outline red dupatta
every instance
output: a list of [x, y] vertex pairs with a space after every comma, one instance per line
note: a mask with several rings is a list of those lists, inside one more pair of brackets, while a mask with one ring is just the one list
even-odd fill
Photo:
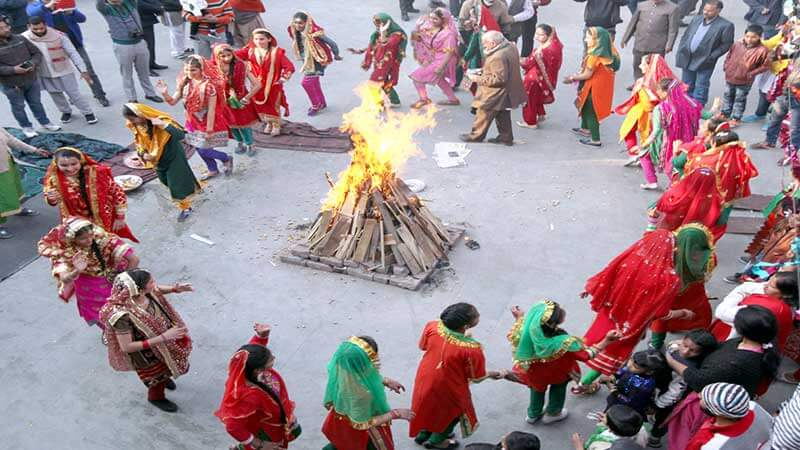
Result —
[[647, 234], [611, 261], [605, 269], [588, 280], [584, 289], [592, 296], [591, 304], [592, 310], [596, 312], [605, 311], [616, 326], [623, 334], [622, 338], [638, 338], [649, 323], [654, 319], [665, 316], [669, 311], [672, 302], [681, 289], [681, 280], [675, 271], [674, 256], [676, 245], [676, 238], [672, 231], [660, 229]]
[[536, 49], [532, 55], [523, 62], [523, 67], [527, 69], [524, 79], [524, 87], [529, 94], [532, 89], [538, 88], [542, 96], [541, 101], [544, 104], [552, 104], [555, 100], [554, 94], [558, 81], [558, 73], [562, 64], [563, 56], [563, 45], [559, 39], [555, 30], [553, 30], [552, 35], [544, 45]]
[[[314, 70], [315, 62], [319, 63], [323, 67], [329, 65], [333, 62], [333, 54], [331, 49], [321, 38], [325, 34], [324, 29], [317, 24], [310, 14], [303, 12], [307, 17], [305, 29], [299, 33], [293, 26], [293, 22], [288, 25], [288, 33], [292, 42], [293, 51], [298, 59], [303, 58], [303, 65], [301, 69], [304, 72], [309, 72]], [[301, 53], [300, 44], [302, 44], [304, 51], [304, 57]], [[303, 43], [299, 43], [297, 37], [298, 33]]]
[[[69, 147], [61, 147], [80, 154], [81, 168], [85, 185], [85, 199], [82, 191], [70, 192], [68, 178], [59, 170], [55, 160], [49, 165], [44, 178], [45, 191], [57, 190], [61, 197], [59, 207], [62, 220], [71, 217], [83, 217], [100, 226], [106, 231], [135, 242], [139, 242], [127, 225], [119, 230], [114, 231], [113, 226], [118, 208], [126, 209], [127, 205], [127, 197], [121, 187], [114, 181], [111, 169], [107, 166], [101, 164], [79, 150]], [[90, 217], [84, 217], [87, 210]]]
[[280, 107], [284, 109], [284, 116], [289, 116], [289, 108], [287, 99], [283, 92], [282, 80], [285, 62], [292, 68], [287, 71], [293, 72], [294, 68], [285, 55], [284, 49], [278, 47], [277, 39], [267, 29], [259, 28], [252, 33], [267, 33], [270, 47], [264, 55], [263, 59], [259, 61], [256, 47], [252, 40], [244, 47], [235, 52], [236, 56], [248, 62], [251, 72], [262, 81], [262, 86], [259, 94], [253, 95], [253, 103], [260, 114], [267, 110], [276, 116], [280, 116]]
[[723, 199], [717, 187], [716, 175], [711, 169], [702, 168], [692, 172], [671, 186], [662, 196], [658, 202], [655, 209], [664, 215], [657, 228], [675, 231], [683, 225], [695, 222], [703, 224], [712, 231], [715, 241], [722, 237], [726, 227], [717, 225], [722, 209]]
[[[197, 121], [203, 128], [197, 131], [205, 131], [208, 120], [209, 104], [209, 98], [215, 96], [214, 128], [213, 132], [225, 131], [228, 127], [228, 119], [225, 114], [226, 110], [225, 106], [226, 98], [225, 92], [226, 88], [226, 79], [215, 63], [199, 56], [195, 55], [186, 59], [188, 60], [193, 58], [198, 60], [202, 63], [203, 80], [199, 82], [194, 82], [190, 79], [186, 81], [187, 90], [184, 100], [187, 116], [187, 121]], [[181, 74], [178, 78], [178, 83], [185, 79], [185, 75]]]
[[737, 141], [712, 148], [687, 160], [684, 170], [684, 174], [690, 173], [696, 169], [705, 167], [714, 171], [717, 175], [718, 187], [726, 205], [737, 199], [748, 197], [751, 193], [749, 184], [749, 180], [758, 176], [758, 171], [747, 153], [745, 148], [741, 142]]

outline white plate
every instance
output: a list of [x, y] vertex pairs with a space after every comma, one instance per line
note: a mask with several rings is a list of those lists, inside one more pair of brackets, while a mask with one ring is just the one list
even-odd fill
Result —
[[121, 176], [114, 177], [114, 181], [126, 192], [135, 190], [139, 188], [143, 183], [143, 179], [136, 175], [119, 175]]
[[408, 180], [404, 180], [404, 181], [409, 188], [413, 193], [418, 193], [424, 190], [426, 186], [424, 182], [424, 181], [417, 179], [406, 179]]

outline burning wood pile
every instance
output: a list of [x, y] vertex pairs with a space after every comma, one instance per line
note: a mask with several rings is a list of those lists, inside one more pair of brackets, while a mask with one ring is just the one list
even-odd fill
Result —
[[414, 133], [435, 126], [432, 107], [428, 111], [405, 114], [384, 109], [381, 90], [366, 86], [361, 89], [362, 105], [344, 115], [343, 129], [351, 133], [354, 146], [351, 163], [334, 184], [329, 178], [331, 189], [315, 222], [309, 230], [305, 243], [291, 249], [289, 254], [281, 255], [281, 261], [326, 271], [349, 274], [361, 278], [414, 290], [418, 288], [441, 262], [447, 260], [446, 253], [462, 233], [462, 229], [445, 226], [397, 175], [397, 169], [419, 150], [413, 140]]

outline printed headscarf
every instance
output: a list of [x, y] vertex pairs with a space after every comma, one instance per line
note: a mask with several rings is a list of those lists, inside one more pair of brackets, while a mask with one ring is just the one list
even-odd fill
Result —
[[403, 35], [403, 38], [400, 43], [400, 50], [398, 53], [397, 58], [398, 62], [401, 62], [405, 56], [408, 39], [406, 32], [404, 30], [388, 13], [378, 13], [373, 18], [373, 20], [378, 21], [384, 26], [389, 25], [385, 30], [375, 30], [370, 37], [370, 46], [374, 45], [377, 41], [381, 33], [384, 31], [387, 37], [395, 33], [399, 33]]

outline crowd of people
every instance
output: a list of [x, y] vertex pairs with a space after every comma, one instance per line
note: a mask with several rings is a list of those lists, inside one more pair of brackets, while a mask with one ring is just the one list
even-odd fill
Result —
[[[341, 343], [330, 360], [323, 404], [328, 412], [321, 428], [331, 450], [394, 449], [392, 421], [409, 421], [409, 437], [426, 448], [457, 448], [456, 427], [465, 439], [477, 430], [480, 405], [473, 405], [469, 385], [491, 379], [509, 381], [530, 394], [525, 419], [531, 430], [568, 419], [566, 395], [591, 396], [607, 386], [606, 408], [591, 415], [598, 425], [589, 437], [571, 436], [575, 450], [653, 448], [692, 449], [800, 449], [800, 387], [773, 417], [757, 403], [775, 381], [800, 383], [800, 371], [779, 373], [782, 358], [800, 363], [799, 295], [800, 219], [797, 200], [800, 190], [800, 63], [800, 21], [794, 1], [748, 0], [747, 27], [738, 39], [720, 0], [705, 0], [689, 24], [682, 23], [697, 2], [585, 0], [584, 54], [579, 72], [563, 77], [564, 84], [577, 83], [576, 107], [582, 124], [572, 130], [582, 145], [601, 147], [600, 122], [612, 114], [625, 116], [618, 134], [629, 154], [628, 166], [642, 168], [645, 190], [658, 189], [660, 173], [665, 191], [646, 213], [644, 235], [588, 280], [580, 297], [589, 298], [595, 320], [580, 338], [565, 331], [567, 310], [549, 298], [510, 310], [515, 323], [507, 335], [514, 358], [511, 367], [487, 370], [483, 346], [470, 333], [480, 323], [480, 312], [469, 302], [449, 305], [420, 332], [421, 353], [410, 408], [391, 408], [386, 391], [403, 392], [405, 385], [380, 373], [379, 345], [371, 336], [353, 336]], [[97, 0], [97, 9], [108, 25], [127, 100], [122, 111], [144, 167], [153, 168], [180, 210], [179, 222], [190, 216], [193, 196], [202, 188], [187, 160], [185, 146], [196, 150], [208, 168], [201, 181], [234, 171], [234, 156], [222, 150], [234, 139], [237, 154], [254, 155], [253, 132], [279, 136], [289, 105], [283, 86], [297, 71], [291, 56], [299, 62], [311, 117], [327, 109], [321, 81], [329, 65], [342, 58], [338, 45], [306, 11], [294, 13], [287, 28], [292, 50], [288, 55], [260, 18], [264, 8], [259, 0], [218, 0], [195, 12], [188, 3], [152, 0]], [[62, 221], [37, 243], [39, 254], [50, 259], [59, 297], [65, 302], [75, 298], [81, 318], [99, 327], [112, 369], [135, 372], [147, 388], [148, 402], [167, 413], [179, 410], [165, 395], [188, 370], [192, 347], [189, 329], [166, 295], [193, 291], [190, 284], [161, 285], [143, 268], [131, 243], [139, 242], [127, 223], [127, 197], [108, 169], [77, 148], [63, 147], [51, 154], [0, 131], [0, 217], [36, 214], [21, 206], [22, 190], [12, 150], [53, 157], [43, 182], [45, 201], [59, 210]], [[457, 89], [471, 90], [474, 123], [464, 142], [483, 142], [493, 121], [500, 134], [487, 142], [514, 145], [511, 110], [523, 105], [521, 127], [537, 129], [547, 117], [545, 106], [554, 102], [564, 48], [553, 26], [538, 23], [538, 9], [547, 2], [524, 0], [431, 1], [431, 12], [420, 16], [410, 34], [387, 13], [376, 14], [367, 47], [348, 51], [365, 55], [361, 65], [388, 108], [400, 106], [399, 76], [409, 43], [419, 67], [409, 74], [418, 98], [410, 107], [418, 110], [432, 104], [427, 86], [436, 85], [446, 98], [437, 104], [458, 107]], [[80, 26], [87, 19], [73, 3], [0, 1], [0, 84], [26, 137], [36, 136], [25, 110], [26, 104], [46, 131], [57, 132], [39, 101], [42, 88], [50, 94], [65, 124], [71, 120], [73, 104], [90, 125], [98, 120], [77, 79], [84, 78], [101, 107], [110, 105], [83, 44]], [[215, 414], [240, 449], [286, 449], [303, 434], [285, 378], [275, 369], [268, 324], [255, 323], [253, 338], [232, 355], [222, 401]], [[750, 180], [759, 174], [734, 128], [766, 120], [766, 138], [753, 149], [784, 148], [778, 164], [789, 166], [794, 180], [766, 207], [764, 224], [745, 251], [743, 270], [725, 279], [736, 286], [713, 311], [704, 286], [716, 267], [716, 244], [724, 237], [734, 202], [750, 196]], [[628, 100], [614, 106], [615, 74], [622, 64], [615, 42], [621, 7], [627, 5], [633, 13], [619, 46], [632, 40], [634, 82]], [[164, 80], [148, 80], [166, 67], [157, 63], [153, 28], [159, 15], [169, 30], [171, 55], [184, 61], [173, 91]], [[513, 430], [496, 444], [468, 444], [469, 449], [539, 450], [535, 433]], [[185, 106], [184, 123], [139, 100], [133, 80], [134, 68], [147, 101]], [[711, 75], [724, 56], [725, 94], [707, 107]], [[746, 116], [748, 93], [755, 85], [759, 101], [753, 114]], [[664, 56], [674, 50], [681, 77], [676, 76]], [[415, 11], [413, 1], [401, 0], [402, 20]], [[186, 47], [186, 23], [194, 49]], [[0, 239], [12, 235], [0, 227]]]

